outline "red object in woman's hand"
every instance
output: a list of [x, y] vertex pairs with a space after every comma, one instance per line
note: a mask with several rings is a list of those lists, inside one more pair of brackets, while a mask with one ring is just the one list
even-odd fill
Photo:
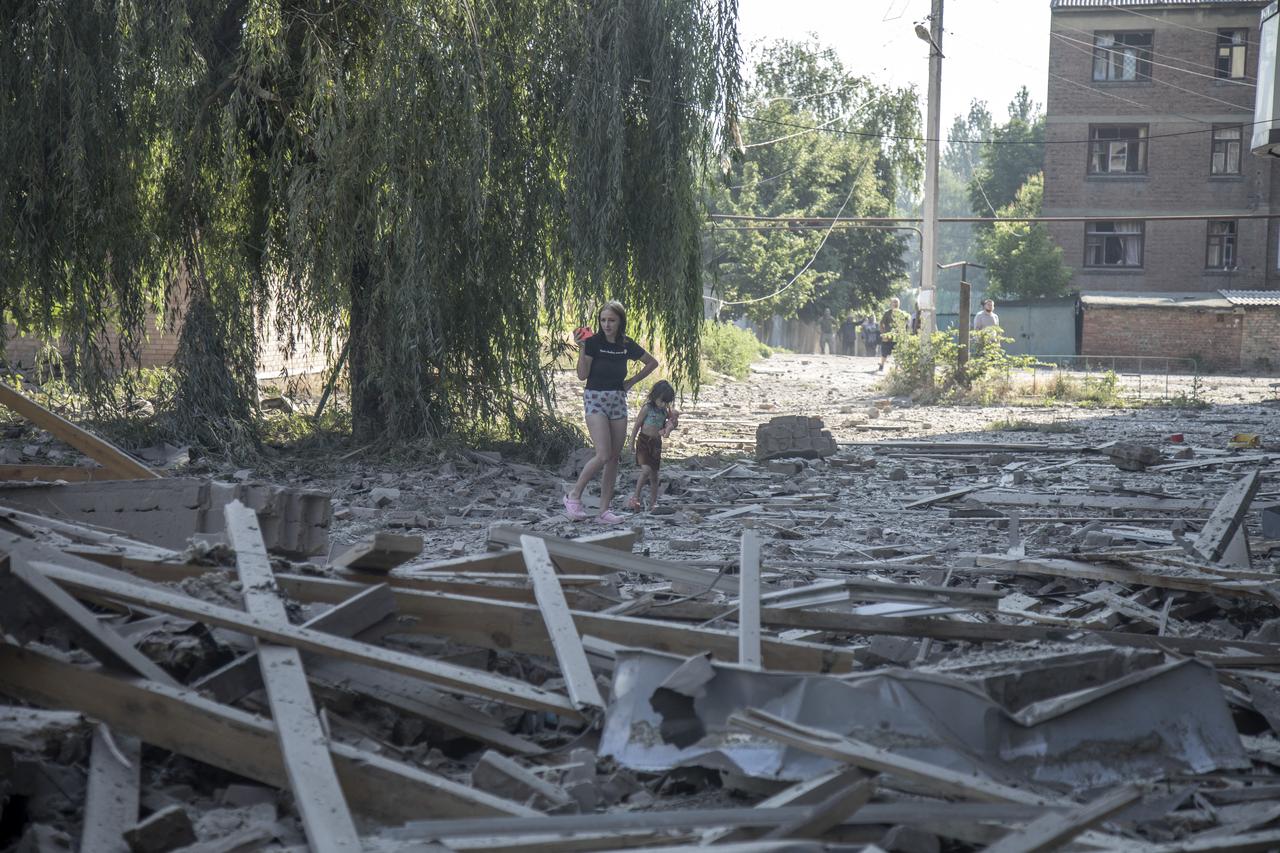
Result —
[[574, 335], [575, 339], [581, 342], [592, 336], [595, 332], [588, 326], [584, 326], [575, 330]]

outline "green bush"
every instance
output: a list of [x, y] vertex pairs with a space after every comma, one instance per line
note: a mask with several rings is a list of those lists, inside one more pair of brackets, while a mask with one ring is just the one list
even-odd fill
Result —
[[897, 342], [894, 349], [894, 364], [887, 379], [887, 390], [893, 395], [909, 395], [925, 401], [958, 401], [988, 404], [1007, 397], [1011, 391], [1010, 374], [1015, 370], [1031, 366], [1034, 361], [1031, 357], [1010, 355], [1003, 347], [1013, 340], [987, 332], [971, 336], [970, 355], [962, 370], [957, 359], [961, 351], [956, 330], [935, 332], [925, 345], [918, 336], [910, 336]]
[[740, 379], [746, 378], [751, 364], [766, 354], [768, 348], [761, 344], [753, 333], [731, 324], [706, 321], [703, 326], [701, 338], [702, 361], [704, 366], [710, 370]]

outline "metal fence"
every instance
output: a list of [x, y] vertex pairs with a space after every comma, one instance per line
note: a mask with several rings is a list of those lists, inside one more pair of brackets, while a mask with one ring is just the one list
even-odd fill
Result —
[[1104, 382], [1109, 374], [1116, 376], [1117, 394], [1138, 399], [1169, 399], [1176, 396], [1195, 396], [1199, 383], [1199, 367], [1197, 359], [1145, 356], [1101, 355], [1036, 355], [1034, 365], [1026, 369], [1024, 375], [1029, 375], [1029, 391], [1023, 390], [1030, 396], [1048, 396], [1064, 376], [1086, 382]]

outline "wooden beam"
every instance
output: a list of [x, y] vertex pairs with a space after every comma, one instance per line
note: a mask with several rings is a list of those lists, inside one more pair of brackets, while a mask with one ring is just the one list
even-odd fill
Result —
[[559, 583], [544, 541], [534, 536], [521, 536], [520, 541], [526, 565], [543, 619], [571, 701], [578, 710], [583, 712], [596, 711], [603, 713], [605, 705], [587, 660], [581, 639]]
[[770, 739], [792, 747], [876, 772], [887, 774], [922, 787], [939, 795], [981, 801], [1044, 805], [1050, 802], [1040, 795], [977, 776], [960, 772], [897, 754], [851, 738], [815, 728], [806, 727], [756, 709], [749, 709], [732, 714], [727, 720], [728, 727]]
[[0, 481], [29, 482], [33, 481], [46, 482], [83, 482], [119, 479], [109, 474], [105, 469], [74, 466], [37, 465], [0, 465]]
[[[398, 613], [420, 619], [405, 631], [450, 637], [462, 644], [505, 651], [512, 650], [548, 656], [555, 655], [539, 610], [532, 605], [436, 593], [395, 590]], [[719, 661], [736, 662], [738, 647], [736, 631], [696, 628], [676, 623], [574, 610], [572, 615], [579, 632], [625, 646], [637, 645], [684, 656], [709, 652]], [[851, 649], [812, 643], [766, 639], [761, 642], [764, 665], [770, 669], [808, 672], [849, 671], [859, 666]], [[347, 582], [296, 575], [277, 575], [277, 582], [294, 597], [305, 601], [338, 602], [360, 587]]]
[[107, 853], [128, 853], [129, 847], [122, 834], [137, 823], [139, 814], [142, 753], [141, 742], [137, 737], [114, 734], [103, 723], [95, 726], [92, 741], [79, 849]]
[[1255, 470], [1227, 490], [1202, 528], [1193, 546], [1194, 550], [1208, 562], [1217, 562], [1223, 558], [1236, 534], [1240, 529], [1246, 515], [1260, 487], [1261, 479], [1260, 471]]
[[[405, 576], [410, 577], [419, 572], [482, 572], [515, 574], [523, 577], [525, 573], [522, 550], [518, 547], [508, 547], [485, 553], [435, 561], [415, 567], [411, 572], [406, 572]], [[611, 531], [579, 537], [575, 541], [612, 548], [625, 552], [631, 551], [638, 536], [634, 530]], [[600, 574], [602, 567], [596, 564], [586, 564], [567, 558], [553, 560], [563, 574]]]
[[1101, 509], [1123, 509], [1149, 511], [1182, 512], [1190, 510], [1208, 510], [1210, 506], [1207, 500], [1200, 500], [1148, 497], [1134, 497], [1118, 495], [1088, 495], [1011, 492], [985, 490], [971, 493], [972, 499], [988, 505], [1007, 505], [1030, 506], [1039, 508], [1062, 507]]
[[1237, 581], [1221, 576], [1197, 577], [1190, 574], [1176, 575], [1117, 568], [1101, 564], [1061, 559], [1038, 559], [978, 556], [976, 567], [954, 567], [957, 572], [1025, 574], [1110, 582], [1133, 586], [1137, 585], [1242, 598], [1266, 598], [1265, 589], [1270, 582], [1260, 581]]
[[[322, 726], [307, 681], [300, 652], [295, 648], [257, 639], [259, 663], [287, 777], [310, 847], [320, 853], [356, 852], [362, 847], [339, 783], [328, 746], [329, 738]], [[246, 612], [267, 621], [289, 626], [288, 615], [276, 589], [270, 561], [258, 525], [257, 514], [236, 499], [224, 507], [227, 533], [235, 554]]]
[[[819, 805], [850, 786], [866, 778], [866, 774], [859, 769], [846, 766], [838, 766], [833, 770], [794, 784], [756, 804], [753, 808], [764, 811], [790, 806]], [[727, 827], [704, 834], [703, 844], [709, 846], [724, 842], [748, 840], [756, 836], [750, 829], [741, 827], [735, 828]]]
[[825, 800], [813, 807], [810, 814], [803, 818], [780, 824], [763, 836], [761, 840], [769, 840], [793, 838], [817, 838], [839, 825], [868, 802], [875, 792], [874, 782], [868, 778], [850, 784], [832, 794]]
[[[45, 707], [71, 709], [107, 723], [113, 730], [141, 738], [147, 743], [281, 789], [288, 784], [274, 725], [262, 717], [207, 700], [195, 692], [152, 682], [120, 678], [101, 671], [81, 668], [31, 650], [0, 643], [0, 692]], [[372, 818], [396, 824], [430, 815], [443, 818], [495, 816], [535, 817], [539, 812], [469, 788], [436, 775], [342, 743], [330, 742], [329, 746], [344, 792], [354, 809]]]
[[1051, 812], [1037, 819], [986, 848], [987, 853], [1044, 853], [1059, 849], [1074, 838], [1111, 815], [1123, 809], [1141, 797], [1143, 791], [1135, 786], [1125, 785], [1099, 797], [1091, 802], [1063, 812]]
[[738, 601], [738, 624], [739, 644], [738, 661], [741, 665], [759, 670], [762, 664], [760, 620], [760, 540], [755, 531], [748, 528], [742, 532], [739, 576], [740, 595]]
[[33, 423], [100, 464], [115, 479], [153, 479], [161, 476], [110, 443], [92, 434], [31, 400], [13, 388], [0, 383], [0, 403], [26, 418]]
[[336, 568], [342, 568], [374, 573], [386, 573], [398, 566], [420, 555], [423, 548], [423, 538], [419, 535], [402, 535], [383, 532], [379, 532], [347, 549], [333, 560], [331, 565]]
[[[1206, 652], [1222, 653], [1234, 649], [1268, 657], [1280, 654], [1280, 644], [1245, 641], [1159, 636], [1071, 627], [1047, 627], [1035, 625], [1009, 625], [993, 622], [971, 622], [932, 617], [891, 616], [866, 616], [841, 612], [766, 608], [762, 612], [762, 622], [774, 628], [802, 629], [852, 635], [882, 635], [976, 642], [1064, 642], [1083, 634], [1115, 645], [1172, 650], [1192, 654]], [[732, 620], [737, 617], [720, 605], [691, 602], [684, 602], [661, 609], [668, 619], [703, 621], [718, 617]]]
[[569, 559], [585, 564], [591, 563], [616, 571], [636, 572], [709, 589], [715, 589], [737, 595], [738, 589], [737, 579], [671, 561], [659, 560], [596, 545], [580, 542], [526, 529], [496, 526], [490, 529], [491, 540], [509, 544], [518, 544], [522, 535], [531, 535], [544, 539], [548, 551], [555, 560]]
[[138, 589], [128, 584], [43, 562], [34, 564], [41, 572], [62, 586], [83, 595], [101, 596], [115, 601], [141, 606], [243, 633], [306, 651], [349, 660], [421, 679], [445, 690], [497, 701], [530, 710], [548, 711], [576, 721], [582, 717], [566, 698], [502, 676], [349, 640], [309, 629], [276, 624], [272, 621], [189, 597], [159, 590]]

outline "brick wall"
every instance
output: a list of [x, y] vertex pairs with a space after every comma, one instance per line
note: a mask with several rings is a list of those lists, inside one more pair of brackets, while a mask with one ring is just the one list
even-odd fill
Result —
[[1280, 307], [1263, 306], [1255, 307], [1251, 306], [1244, 309], [1243, 332], [1240, 356], [1242, 369], [1271, 373], [1280, 367]]
[[[1250, 32], [1246, 76], [1256, 77], [1258, 16], [1264, 0], [1246, 0], [1229, 6], [1144, 9], [1141, 18], [1121, 11], [1092, 8], [1054, 10], [1051, 26], [1046, 134], [1044, 215], [1096, 217], [1100, 219], [1142, 219], [1149, 215], [1214, 213], [1239, 215], [1271, 212], [1272, 190], [1280, 190], [1280, 178], [1270, 161], [1247, 154], [1254, 88], [1232, 82], [1189, 74], [1162, 65], [1179, 66], [1201, 74], [1213, 75], [1218, 28], [1241, 28]], [[1222, 288], [1269, 289], [1280, 287], [1277, 265], [1277, 227], [1266, 220], [1238, 220], [1237, 270], [1229, 274], [1206, 269], [1207, 222], [1147, 222], [1142, 269], [1126, 270], [1084, 268], [1085, 223], [1051, 223], [1049, 232], [1063, 249], [1065, 262], [1074, 269], [1073, 286], [1082, 291], [1201, 292]], [[1093, 35], [1096, 31], [1152, 31], [1153, 62], [1150, 81], [1098, 82], [1092, 81]], [[1093, 176], [1088, 174], [1090, 124], [1147, 125], [1147, 173], [1139, 175]], [[1212, 124], [1245, 124], [1239, 176], [1211, 176]]]
[[[1240, 368], [1244, 326], [1243, 317], [1231, 310], [1176, 307], [1122, 307], [1086, 305], [1083, 313], [1081, 355], [1105, 355], [1198, 358], [1201, 369], [1231, 370]], [[1276, 328], [1280, 332], [1280, 318]]]

